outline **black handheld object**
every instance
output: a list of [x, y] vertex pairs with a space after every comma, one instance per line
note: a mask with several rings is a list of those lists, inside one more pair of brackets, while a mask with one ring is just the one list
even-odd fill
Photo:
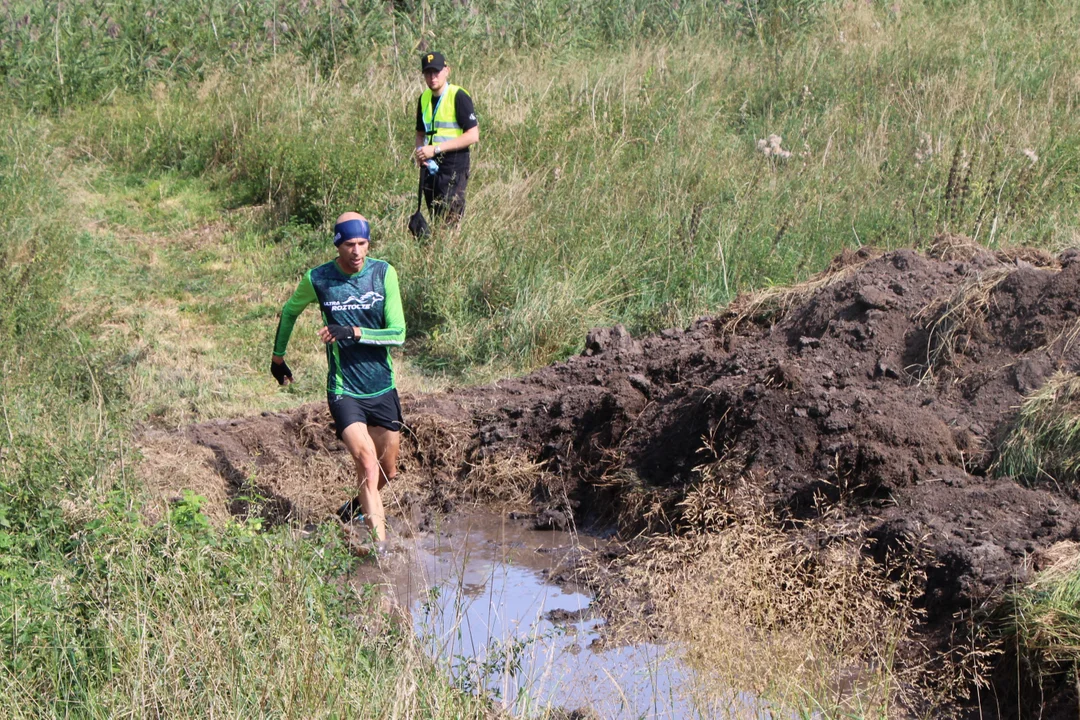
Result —
[[409, 218], [408, 228], [413, 237], [418, 238], [425, 237], [430, 235], [430, 229], [428, 224], [421, 211], [421, 207], [423, 196], [423, 180], [426, 167], [420, 168], [420, 178], [418, 190], [418, 199], [416, 212]]
[[354, 330], [352, 326], [345, 326], [334, 324], [326, 325], [328, 331], [334, 339], [336, 341], [351, 340], [355, 339]]
[[273, 377], [278, 381], [279, 385], [284, 385], [286, 378], [291, 381], [293, 378], [291, 370], [283, 360], [281, 363], [272, 362], [270, 370]]

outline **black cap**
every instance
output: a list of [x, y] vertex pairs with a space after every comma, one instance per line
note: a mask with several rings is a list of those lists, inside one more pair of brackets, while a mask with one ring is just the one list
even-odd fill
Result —
[[429, 70], [440, 71], [447, 65], [442, 54], [438, 52], [430, 52], [421, 56], [422, 68], [422, 72], [425, 72]]

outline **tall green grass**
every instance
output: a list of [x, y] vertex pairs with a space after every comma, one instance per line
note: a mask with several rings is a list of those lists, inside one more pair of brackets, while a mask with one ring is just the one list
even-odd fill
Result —
[[78, 229], [81, 223], [56, 174], [64, 166], [47, 122], [10, 114], [5, 116], [0, 171], [0, 424], [0, 706], [5, 717], [227, 716], [324, 717], [484, 717], [487, 703], [458, 693], [413, 646], [408, 627], [398, 627], [364, 585], [350, 583], [353, 561], [337, 534], [325, 530], [302, 540], [288, 527], [264, 532], [252, 521], [213, 529], [200, 510], [201, 499], [190, 495], [157, 521], [146, 514], [135, 472], [138, 458], [131, 448], [133, 414], [129, 397], [137, 372], [127, 347], [102, 331], [107, 317], [83, 312], [79, 300], [88, 281], [85, 265], [101, 262]]
[[1070, 567], [1043, 576], [1039, 581], [1013, 595], [1013, 627], [1020, 650], [1027, 659], [1048, 669], [1054, 666], [1071, 667], [1075, 670], [1080, 662], [1080, 573], [1074, 556]]
[[[464, 45], [457, 51], [470, 59], [451, 76], [474, 94], [480, 116], [482, 141], [475, 151], [468, 214], [460, 233], [442, 232], [427, 246], [408, 239], [403, 223], [414, 207], [416, 172], [409, 162], [416, 97], [421, 89], [413, 56], [352, 58], [330, 75], [294, 54], [248, 70], [222, 71], [195, 85], [172, 83], [146, 95], [115, 95], [107, 104], [66, 113], [61, 125], [81, 152], [141, 172], [163, 167], [213, 178], [240, 203], [271, 204], [279, 218], [323, 228], [344, 208], [357, 208], [375, 221], [376, 252], [400, 266], [404, 280], [407, 316], [428, 367], [459, 371], [486, 365], [494, 372], [532, 367], [575, 350], [589, 326], [619, 321], [646, 332], [714, 311], [741, 290], [799, 279], [819, 270], [841, 249], [860, 245], [917, 246], [944, 232], [968, 235], [987, 245], [1030, 244], [1052, 248], [1076, 244], [1080, 148], [1075, 79], [1078, 10], [1070, 5], [1044, 10], [1023, 3], [967, 2], [941, 5], [815, 4], [815, 21], [796, 32], [729, 33], [717, 28], [630, 42], [618, 48], [512, 49], [476, 55]], [[761, 153], [759, 143], [775, 133], [790, 156]], [[326, 256], [317, 248], [298, 252], [292, 273]]]
[[993, 469], [997, 474], [1016, 478], [1031, 483], [1050, 481], [1073, 487], [1080, 479], [1080, 377], [1073, 373], [1059, 372], [1049, 378], [1044, 385], [1024, 399], [1013, 425], [1001, 445]]
[[352, 59], [398, 61], [432, 44], [460, 48], [455, 57], [466, 63], [525, 46], [533, 51], [601, 46], [679, 35], [688, 36], [712, 26], [777, 35], [799, 31], [837, 0], [685, 0], [676, 4], [649, 0], [574, 2], [567, 0], [391, 0], [330, 1], [230, 0], [162, 2], [143, 0], [121, 3], [93, 0], [74, 2], [8, 0], [0, 11], [0, 78], [6, 80], [4, 93], [24, 108], [53, 109], [163, 82], [201, 81], [218, 68], [234, 69], [287, 55], [299, 57], [327, 76]]
[[[15, 716], [108, 716], [131, 713], [321, 716], [333, 711], [352, 716], [480, 716], [486, 708], [444, 687], [391, 625], [358, 638], [353, 620], [380, 616], [339, 578], [347, 563], [331, 536], [299, 542], [284, 528], [264, 532], [243, 523], [211, 531], [190, 497], [157, 522], [144, 518], [129, 447], [134, 422], [179, 422], [236, 409], [195, 387], [211, 372], [195, 350], [191, 368], [176, 368], [141, 335], [158, 328], [140, 305], [168, 299], [182, 320], [215, 341], [241, 327], [227, 374], [252, 378], [269, 352], [274, 310], [303, 270], [329, 257], [328, 224], [342, 209], [358, 209], [374, 221], [374, 255], [394, 261], [401, 272], [412, 341], [405, 353], [428, 370], [483, 376], [530, 368], [575, 351], [589, 326], [622, 321], [641, 332], [679, 324], [720, 307], [740, 290], [804, 278], [843, 248], [864, 244], [917, 246], [946, 231], [991, 245], [1030, 244], [1053, 248], [1078, 244], [1080, 8], [1071, 3], [1000, 0], [847, 3], [816, 0], [572, 3], [553, 0], [393, 2], [32, 3], [14, 0], [0, 7], [0, 118], [0, 560], [0, 703]], [[483, 138], [474, 155], [468, 215], [459, 231], [439, 228], [428, 243], [413, 241], [403, 228], [415, 200], [416, 170], [409, 164], [420, 47], [444, 49], [478, 106]], [[220, 212], [220, 198], [254, 219], [212, 237], [221, 247], [149, 246], [154, 237], [186, 233]], [[103, 166], [112, 203], [88, 220], [77, 180]], [[763, 154], [758, 143], [774, 133], [790, 155]], [[128, 335], [104, 326], [128, 307]]]
[[[1061, 688], [1075, 687], [1080, 667], [1080, 556], [1075, 543], [1063, 542], [1048, 549], [1042, 556], [1043, 568], [1026, 586], [1011, 589], [997, 605], [986, 627], [1015, 664], [1004, 671], [1015, 676], [1017, 685], [1017, 713], [1023, 715], [1025, 703], [1031, 713], [1041, 711], [1047, 699], [1062, 695]], [[1033, 690], [1030, 698], [1024, 698], [1024, 689]]]

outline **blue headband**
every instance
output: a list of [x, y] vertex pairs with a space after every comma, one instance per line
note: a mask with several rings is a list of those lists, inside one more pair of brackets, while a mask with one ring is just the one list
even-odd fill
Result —
[[360, 219], [351, 219], [335, 224], [334, 245], [339, 247], [341, 243], [356, 238], [370, 239], [370, 231], [368, 221]]

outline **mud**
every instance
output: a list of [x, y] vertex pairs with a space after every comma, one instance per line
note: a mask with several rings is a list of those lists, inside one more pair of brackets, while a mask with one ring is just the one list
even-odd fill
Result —
[[[587, 529], [627, 539], [646, 533], [705, 532], [726, 521], [683, 503], [709, 467], [720, 480], [716, 502], [723, 506], [736, 488], [752, 488], [791, 533], [818, 527], [807, 542], [827, 544], [820, 522], [834, 523], [838, 533], [861, 527], [866, 553], [881, 561], [911, 553], [926, 573], [918, 602], [926, 611], [924, 631], [931, 642], [944, 643], [955, 620], [1038, 570], [1040, 553], [1060, 540], [1080, 540], [1080, 506], [1073, 490], [1054, 484], [1025, 484], [990, 473], [994, 455], [1023, 398], [1058, 370], [1077, 371], [1080, 360], [1080, 252], [996, 254], [945, 242], [934, 253], [861, 251], [837, 258], [828, 272], [799, 287], [740, 298], [721, 315], [638, 339], [619, 327], [593, 330], [582, 354], [520, 378], [431, 396], [402, 398], [410, 430], [404, 442], [401, 478], [395, 484], [389, 510], [420, 528], [438, 513], [474, 503], [530, 515], [538, 527]], [[223, 482], [232, 512], [243, 514], [254, 483], [260, 512], [269, 520], [324, 518], [346, 496], [353, 477], [321, 404], [286, 413], [194, 426], [183, 431], [185, 441], [213, 453], [214, 472]]]
[[[519, 716], [530, 716], [528, 707], [555, 705], [574, 709], [588, 717], [619, 718], [658, 717], [696, 717], [703, 700], [686, 694], [693, 685], [693, 674], [666, 648], [653, 644], [608, 646], [600, 641], [601, 618], [595, 617], [586, 588], [554, 583], [579, 552], [603, 548], [604, 542], [571, 532], [533, 530], [525, 520], [511, 521], [501, 514], [466, 512], [447, 515], [430, 530], [399, 543], [377, 563], [360, 563], [353, 576], [354, 582], [377, 584], [410, 621], [422, 648], [460, 688], [485, 688], [498, 704]], [[749, 707], [753, 698], [745, 697], [743, 704]]]

